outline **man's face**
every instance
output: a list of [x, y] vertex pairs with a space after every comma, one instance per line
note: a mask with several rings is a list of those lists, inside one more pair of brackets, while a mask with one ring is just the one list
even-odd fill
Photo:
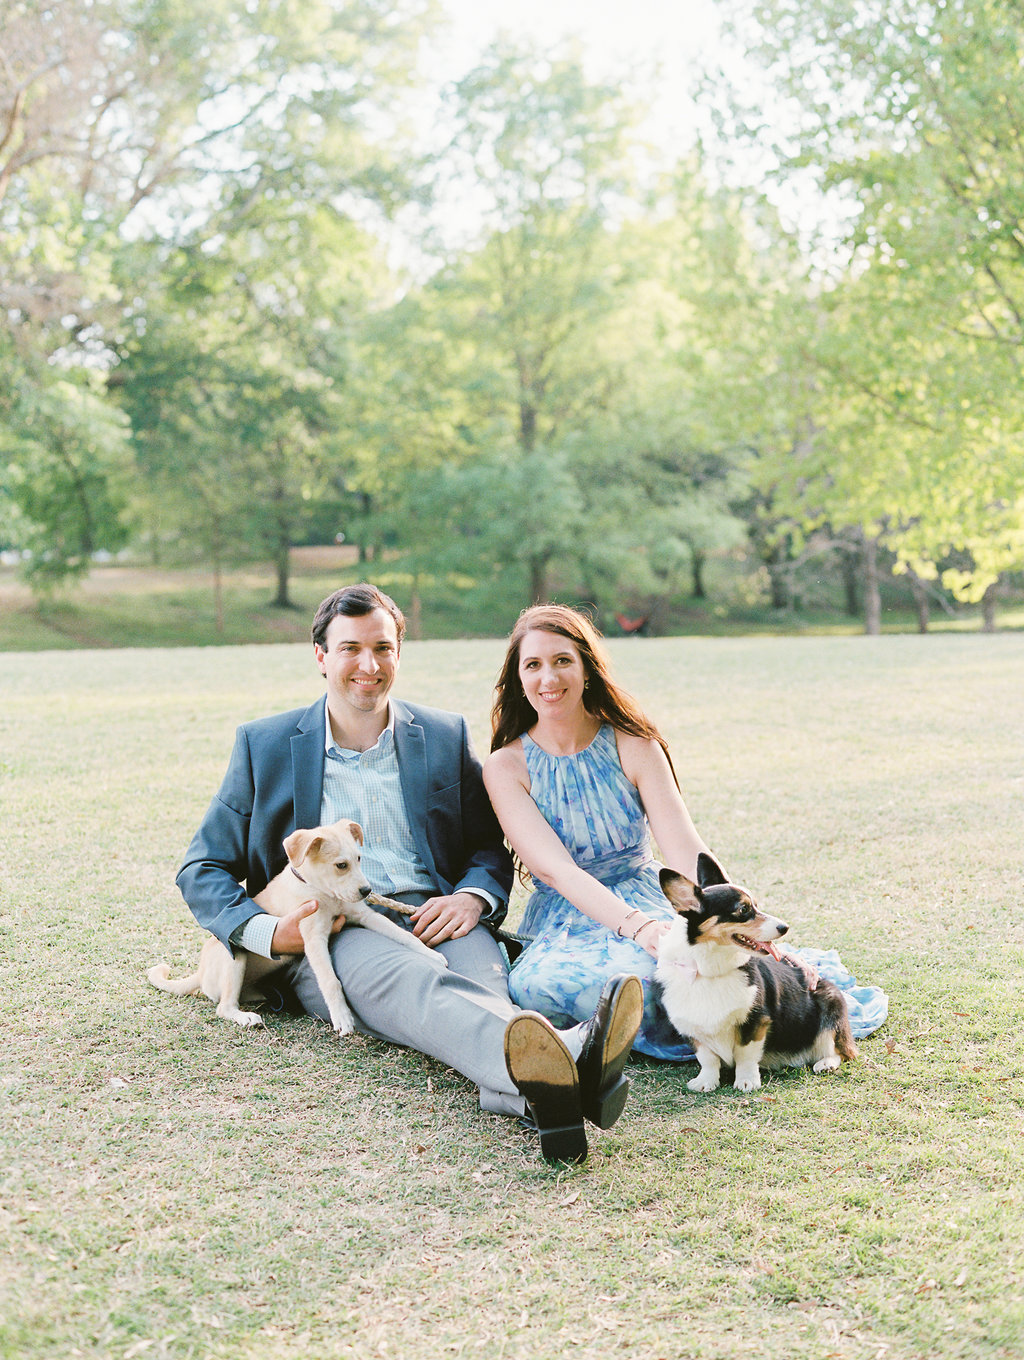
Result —
[[324, 646], [314, 645], [317, 664], [327, 680], [329, 707], [343, 720], [346, 712], [353, 710], [362, 714], [386, 711], [388, 695], [398, 672], [399, 646], [395, 621], [385, 610], [377, 609], [364, 616], [335, 616], [328, 625]]

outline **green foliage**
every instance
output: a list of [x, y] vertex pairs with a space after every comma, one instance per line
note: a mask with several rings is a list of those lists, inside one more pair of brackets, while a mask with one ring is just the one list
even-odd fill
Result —
[[[557, 592], [656, 615], [684, 593], [702, 597], [704, 562], [749, 540], [763, 560], [774, 606], [789, 605], [788, 583], [812, 557], [845, 566], [849, 602], [855, 551], [866, 579], [894, 570], [991, 606], [996, 587], [1024, 564], [1024, 445], [1019, 395], [1024, 313], [1019, 6], [1000, 0], [882, 4], [880, 0], [727, 0], [737, 33], [772, 82], [770, 114], [733, 89], [722, 124], [803, 189], [804, 221], [787, 231], [763, 192], [740, 192], [725, 144], [658, 166], [637, 132], [646, 108], [628, 80], [589, 78], [581, 48], [499, 41], [449, 87], [427, 140], [415, 127], [418, 45], [438, 16], [433, 0], [286, 0], [241, 6], [230, 0], [13, 0], [0, 21], [0, 387], [6, 395], [0, 533], [31, 549], [39, 583], [79, 570], [90, 550], [123, 542], [126, 504], [134, 536], [158, 558], [201, 556], [220, 574], [229, 563], [261, 556], [276, 563], [278, 602], [288, 603], [289, 546], [336, 522], [367, 557], [387, 551], [405, 577], [516, 581], [525, 601]], [[128, 488], [119, 412], [129, 414], [137, 475]], [[384, 261], [398, 240], [420, 269], [406, 278]], [[821, 201], [828, 229], [815, 234], [809, 216]], [[71, 393], [84, 409], [80, 429], [70, 430]]]
[[848, 214], [846, 272], [822, 302], [823, 325], [806, 352], [815, 387], [806, 404], [811, 430], [792, 513], [852, 526], [895, 549], [901, 562], [926, 573], [951, 552], [968, 553], [968, 560], [944, 579], [965, 598], [978, 598], [1007, 570], [1024, 563], [1024, 470], [1019, 397], [1024, 286], [1019, 180], [1024, 104], [1020, 78], [1019, 6], [999, 0], [893, 6], [844, 0], [774, 0], [730, 6], [749, 44], [789, 103], [787, 131], [772, 146], [784, 173], [814, 171]]
[[132, 471], [127, 421], [103, 399], [97, 382], [47, 374], [46, 382], [15, 382], [14, 390], [0, 393], [0, 532], [7, 543], [27, 553], [21, 573], [43, 594], [88, 571], [92, 553], [117, 550], [128, 541], [125, 513]]
[[[150, 534], [196, 544], [215, 563], [256, 555], [283, 563], [278, 602], [287, 603], [287, 552], [301, 537], [308, 510], [330, 485], [336, 428], [345, 421], [342, 317], [345, 307], [363, 303], [359, 290], [372, 274], [370, 249], [355, 228], [326, 214], [309, 215], [298, 241], [251, 223], [209, 249], [195, 244], [177, 252], [163, 265], [160, 280], [140, 310], [136, 332], [125, 339], [117, 381], [125, 407], [130, 412], [139, 460], [147, 475], [150, 497], [140, 508]], [[339, 265], [348, 274], [349, 288], [342, 291]], [[335, 286], [325, 293], [324, 280], [331, 278]]]

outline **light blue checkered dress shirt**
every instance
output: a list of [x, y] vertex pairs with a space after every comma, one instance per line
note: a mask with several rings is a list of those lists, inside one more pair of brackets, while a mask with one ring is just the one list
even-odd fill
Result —
[[325, 765], [321, 806], [321, 824], [330, 824], [346, 816], [362, 825], [365, 841], [362, 856], [362, 870], [375, 891], [386, 896], [415, 891], [433, 894], [437, 890], [418, 852], [405, 807], [394, 736], [394, 713], [374, 746], [363, 752], [339, 747], [333, 739], [325, 708]]

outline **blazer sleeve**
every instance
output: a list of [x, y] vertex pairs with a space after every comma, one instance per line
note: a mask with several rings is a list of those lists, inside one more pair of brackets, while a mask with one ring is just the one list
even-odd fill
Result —
[[453, 866], [454, 891], [482, 888], [497, 898], [500, 904], [485, 914], [483, 922], [496, 930], [504, 921], [513, 880], [513, 863], [483, 782], [481, 764], [476, 755], [467, 723], [462, 719], [461, 810], [462, 814], [464, 862], [461, 866]]
[[256, 797], [256, 781], [248, 731], [244, 725], [238, 729], [226, 774], [189, 847], [177, 875], [177, 885], [198, 924], [219, 938], [229, 949], [231, 932], [262, 910], [252, 899], [273, 876], [266, 852], [253, 826]]

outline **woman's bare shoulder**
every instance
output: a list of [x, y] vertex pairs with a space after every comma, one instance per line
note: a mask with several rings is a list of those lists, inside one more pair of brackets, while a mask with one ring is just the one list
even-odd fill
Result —
[[492, 752], [487, 756], [483, 764], [483, 771], [485, 780], [489, 777], [505, 780], [515, 779], [521, 782], [526, 776], [526, 763], [521, 741], [517, 738], [506, 746]]
[[637, 777], [643, 770], [667, 765], [663, 749], [656, 739], [628, 733], [615, 728], [615, 734], [620, 763], [628, 778], [635, 783]]

